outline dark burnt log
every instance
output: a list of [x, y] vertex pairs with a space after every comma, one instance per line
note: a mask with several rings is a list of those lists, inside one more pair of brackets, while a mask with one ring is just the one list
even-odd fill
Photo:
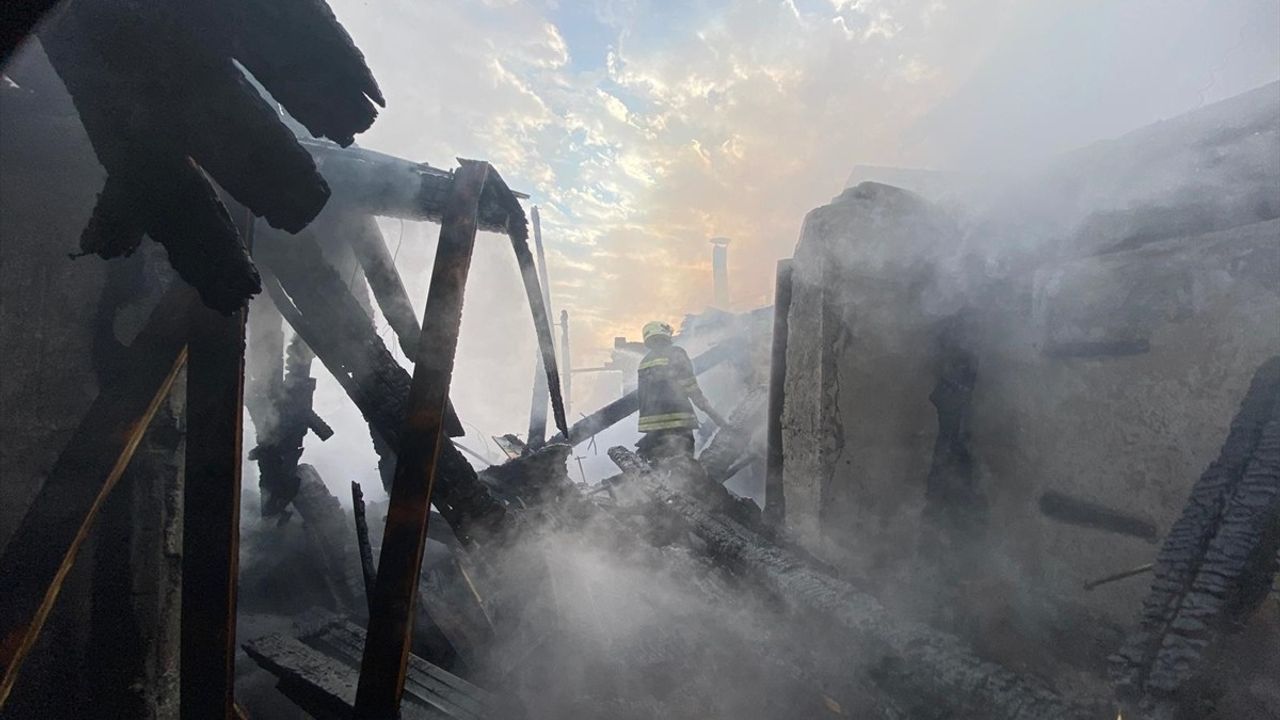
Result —
[[366, 507], [361, 487], [358, 482], [351, 482], [353, 501], [353, 508], [359, 556], [364, 586], [366, 605], [371, 613], [371, 597], [376, 576], [376, 572], [370, 540], [366, 514]]
[[72, 435], [0, 558], [0, 704], [2, 708], [26, 656], [32, 647], [60, 591], [63, 582], [104, 501], [125, 470], [146, 429], [187, 360], [186, 331], [188, 316], [199, 302], [195, 294], [185, 286], [170, 287], [120, 363], [122, 369], [112, 384], [105, 385]]
[[757, 454], [753, 444], [765, 424], [763, 420], [767, 408], [768, 394], [766, 387], [755, 387], [747, 390], [744, 396], [728, 417], [729, 426], [720, 428], [699, 455], [698, 459], [712, 482], [723, 483], [729, 480], [735, 472], [745, 466], [744, 456]]
[[369, 720], [394, 717], [399, 713], [411, 643], [418, 581], [425, 548], [432, 491], [444, 449], [453, 447], [444, 434], [445, 413], [455, 361], [464, 292], [474, 247], [479, 200], [491, 170], [486, 162], [464, 162], [455, 180], [444, 214], [416, 357], [414, 374], [397, 447], [397, 462], [371, 606], [368, 637], [363, 654], [354, 717]]
[[[567, 442], [572, 445], [576, 445], [587, 440], [638, 411], [638, 393], [632, 391], [573, 424], [568, 433], [561, 432], [548, 440], [548, 444]], [[727, 340], [692, 359], [695, 374], [699, 375], [734, 357], [743, 351], [741, 342], [736, 340]]]
[[1113, 659], [1112, 671], [1119, 695], [1129, 707], [1128, 715], [1164, 719], [1197, 712], [1217, 695], [1205, 672], [1226, 636], [1241, 627], [1266, 597], [1277, 571], [1277, 553], [1280, 549], [1280, 357], [1272, 357], [1258, 369], [1233, 421], [1220, 454], [1194, 485], [1182, 514], [1172, 527], [1156, 559], [1152, 588], [1143, 606], [1139, 627]]
[[608, 453], [627, 476], [627, 482], [649, 497], [652, 507], [680, 523], [704, 543], [712, 555], [747, 574], [784, 601], [794, 611], [812, 613], [827, 620], [831, 631], [845, 633], [849, 642], [861, 648], [869, 662], [869, 674], [880, 690], [896, 701], [911, 715], [918, 710], [925, 717], [977, 717], [999, 720], [1089, 720], [1106, 718], [1106, 710], [1068, 702], [1041, 682], [980, 659], [956, 637], [891, 616], [877, 600], [840, 579], [817, 570], [807, 562], [735, 521], [711, 513], [699, 502], [672, 488], [670, 475], [655, 472], [626, 448], [614, 447]]
[[1074, 497], [1055, 491], [1047, 491], [1040, 496], [1038, 504], [1040, 512], [1045, 516], [1059, 522], [1142, 539], [1150, 543], [1155, 543], [1157, 539], [1157, 528], [1151, 519], [1105, 506], [1094, 502]]
[[348, 214], [338, 224], [338, 230], [348, 241], [363, 270], [377, 304], [395, 334], [406, 357], [412, 357], [415, 350], [420, 329], [413, 306], [391, 254], [387, 248], [375, 219], [371, 216]]
[[189, 339], [190, 358], [187, 377], [187, 427], [182, 528], [181, 665], [180, 703], [182, 718], [233, 718], [236, 610], [239, 554], [239, 521], [241, 481], [245, 310], [224, 316], [205, 308], [197, 308], [190, 318]]
[[381, 92], [361, 53], [324, 0], [276, 0], [269, 2], [254, 0], [237, 0], [233, 2], [211, 3], [211, 16], [222, 21], [217, 27], [230, 42], [229, 53], [243, 64], [277, 101], [314, 136], [329, 138], [344, 146], [351, 145], [354, 135], [369, 128], [377, 115], [377, 106], [386, 106]]

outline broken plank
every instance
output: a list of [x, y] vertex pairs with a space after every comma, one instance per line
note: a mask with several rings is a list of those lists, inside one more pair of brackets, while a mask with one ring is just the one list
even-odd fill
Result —
[[424, 551], [431, 496], [442, 446], [447, 445], [443, 432], [445, 410], [455, 359], [464, 291], [474, 246], [480, 197], [490, 172], [487, 162], [463, 162], [451, 189], [441, 229], [403, 428], [399, 438], [395, 474], [372, 602], [368, 636], [363, 655], [354, 717], [369, 720], [394, 718], [399, 710], [412, 634], [418, 580]]
[[195, 291], [183, 284], [177, 284], [166, 293], [129, 349], [121, 365], [130, 371], [102, 390], [77, 426], [0, 558], [0, 708], [7, 699], [24, 660], [36, 640], [102, 504], [122, 475], [150, 422], [187, 360], [186, 329], [189, 312], [200, 303]]

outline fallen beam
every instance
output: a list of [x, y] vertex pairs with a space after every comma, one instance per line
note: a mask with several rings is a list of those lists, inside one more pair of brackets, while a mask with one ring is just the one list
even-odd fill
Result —
[[[637, 391], [632, 391], [572, 425], [567, 433], [561, 432], [549, 440], [547, 444], [567, 442], [571, 445], [576, 445], [587, 440], [638, 411], [639, 404]], [[726, 340], [692, 359], [694, 374], [699, 375], [717, 366], [742, 351], [741, 342], [734, 340]]]
[[672, 487], [673, 479], [665, 473], [657, 473], [624, 447], [614, 447], [608, 453], [625, 473], [627, 482], [652, 499], [652, 507], [683, 524], [717, 557], [743, 570], [794, 609], [827, 619], [833, 632], [843, 632], [867, 653], [869, 674], [879, 689], [900, 703], [909, 718], [917, 711], [924, 717], [970, 717], [991, 720], [1100, 720], [1109, 716], [1104, 708], [1076, 704], [1061, 697], [1039, 681], [978, 658], [955, 637], [922, 625], [893, 618], [877, 600], [837, 578], [817, 570], [775, 544], [734, 521], [711, 514], [701, 504]]
[[[331, 187], [334, 201], [355, 212], [414, 221], [440, 222], [453, 178], [453, 172], [359, 147], [344, 148], [324, 140], [300, 139], [300, 143], [312, 156], [319, 170]], [[477, 222], [480, 230], [506, 233], [509, 210], [487, 193], [482, 197]]]
[[150, 422], [187, 361], [186, 332], [188, 315], [200, 303], [195, 291], [179, 283], [166, 293], [137, 337], [129, 347], [120, 365], [130, 371], [103, 388], [71, 436], [0, 558], [0, 708], [6, 702], [25, 658], [34, 644], [103, 502], [121, 477]]

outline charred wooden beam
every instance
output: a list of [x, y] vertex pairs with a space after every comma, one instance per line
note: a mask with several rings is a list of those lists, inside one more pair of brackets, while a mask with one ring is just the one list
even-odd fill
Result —
[[358, 549], [364, 585], [366, 603], [371, 614], [372, 612], [372, 596], [376, 575], [376, 568], [373, 557], [366, 515], [366, 508], [361, 487], [358, 482], [353, 481], [351, 485], [352, 489], [354, 515]]
[[249, 458], [258, 462], [260, 473], [259, 485], [262, 491], [262, 517], [273, 517], [283, 513], [296, 496], [300, 487], [299, 465], [306, 433], [318, 424], [321, 433], [332, 434], [332, 430], [317, 417], [312, 406], [316, 381], [311, 376], [311, 365], [314, 355], [299, 336], [295, 335], [288, 347], [283, 380], [274, 406], [263, 418], [264, 425], [259, 428], [259, 443], [249, 452]]
[[324, 0], [277, 0], [268, 4], [251, 0], [237, 0], [232, 2], [214, 4], [216, 16], [223, 23], [213, 26], [222, 31], [230, 44], [226, 51], [241, 62], [278, 102], [314, 136], [330, 138], [344, 146], [351, 144], [354, 135], [369, 128], [377, 115], [376, 105], [385, 106], [381, 92], [360, 51]]
[[789, 336], [789, 315], [792, 293], [792, 260], [786, 259], [778, 261], [776, 273], [767, 413], [766, 446], [766, 470], [764, 519], [770, 524], [781, 525], [785, 520], [784, 458], [783, 447], [783, 417], [785, 397], [786, 360]]
[[[550, 439], [549, 443], [567, 443], [576, 445], [612, 426], [638, 411], [639, 404], [637, 392], [633, 391], [605, 406], [594, 413], [573, 424], [568, 433], [561, 432]], [[717, 366], [742, 352], [741, 342], [734, 340], [727, 340], [697, 356], [692, 361], [695, 374], [699, 375]]]
[[652, 499], [652, 507], [685, 525], [715, 556], [747, 573], [793, 608], [827, 619], [833, 632], [847, 633], [850, 642], [864, 649], [874, 684], [908, 710], [921, 712], [923, 717], [980, 717], [995, 720], [1092, 720], [1106, 717], [1105, 709], [1069, 703], [1041, 682], [980, 659], [954, 637], [919, 624], [903, 621], [891, 616], [877, 600], [840, 579], [819, 570], [764, 537], [735, 522], [708, 512], [702, 504], [674, 488], [672, 476], [655, 472], [626, 448], [614, 447], [608, 453], [627, 476], [627, 482]]
[[443, 432], [445, 409], [453, 371], [464, 292], [475, 240], [479, 201], [491, 168], [484, 162], [463, 162], [446, 206], [424, 317], [424, 325], [416, 355], [414, 378], [408, 400], [404, 427], [398, 439], [397, 465], [372, 602], [368, 638], [364, 650], [354, 716], [370, 720], [398, 716], [410, 648], [418, 578], [424, 553], [432, 490], [443, 448], [449, 446]]
[[1143, 605], [1139, 627], [1113, 659], [1113, 676], [1120, 696], [1128, 706], [1126, 715], [1163, 720], [1194, 709], [1192, 705], [1212, 696], [1202, 682], [1210, 657], [1226, 635], [1243, 624], [1269, 593], [1277, 570], [1277, 553], [1280, 549], [1280, 359], [1279, 355], [1266, 361], [1255, 373], [1218, 456], [1194, 485], [1182, 514], [1171, 528], [1156, 559], [1152, 587]]
[[1042, 494], [1039, 500], [1039, 511], [1047, 517], [1059, 522], [1137, 538], [1153, 543], [1157, 540], [1157, 531], [1153, 520], [1051, 490]]
[[191, 356], [187, 377], [187, 435], [184, 480], [182, 554], [181, 713], [184, 718], [234, 718], [234, 674], [242, 448], [245, 310], [227, 316], [199, 307], [191, 316], [189, 342]]
[[146, 429], [187, 360], [186, 335], [188, 316], [200, 300], [189, 287], [175, 286], [167, 292], [134, 342], [129, 347], [120, 366], [129, 369], [103, 388], [69, 440], [0, 558], [0, 703], [3, 707], [25, 658], [35, 642], [103, 502], [124, 472]]
[[363, 270], [378, 306], [395, 334], [406, 357], [412, 357], [415, 351], [420, 328], [413, 306], [391, 254], [388, 250], [374, 218], [366, 215], [349, 214], [338, 225], [338, 230], [349, 242]]
[[[353, 212], [416, 221], [440, 222], [453, 177], [453, 172], [359, 147], [342, 148], [332, 143], [317, 140], [303, 139], [299, 143], [310, 152], [319, 170], [333, 190], [334, 201], [348, 208]], [[477, 223], [481, 230], [506, 233], [509, 209], [486, 193], [482, 200]]]
[[710, 480], [717, 483], [723, 483], [729, 480], [735, 472], [745, 466], [745, 457], [757, 453], [751, 446], [763, 424], [762, 420], [767, 407], [768, 393], [765, 387], [748, 388], [742, 399], [730, 413], [728, 426], [719, 429], [698, 457]]
[[346, 144], [375, 117], [370, 100], [382, 100], [361, 56], [323, 1], [291, 0], [266, 4], [245, 0], [228, 3], [190, 3], [175, 7], [106, 0], [69, 4], [39, 31], [48, 56], [70, 93], [100, 161], [108, 171], [108, 182], [82, 240], [83, 250], [109, 257], [134, 251], [144, 231], [166, 247], [176, 271], [199, 290], [207, 305], [229, 314], [260, 289], [258, 278], [205, 173], [244, 205], [275, 226], [295, 233], [312, 220], [329, 199], [329, 189], [310, 156], [238, 66], [241, 61], [305, 126]]

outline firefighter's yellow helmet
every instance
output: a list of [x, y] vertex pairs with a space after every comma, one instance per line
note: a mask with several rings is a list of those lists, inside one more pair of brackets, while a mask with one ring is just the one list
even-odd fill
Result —
[[673, 328], [667, 323], [659, 321], [651, 321], [644, 326], [642, 332], [643, 341], [647, 344], [651, 338], [658, 337], [663, 337], [670, 339], [673, 334]]

